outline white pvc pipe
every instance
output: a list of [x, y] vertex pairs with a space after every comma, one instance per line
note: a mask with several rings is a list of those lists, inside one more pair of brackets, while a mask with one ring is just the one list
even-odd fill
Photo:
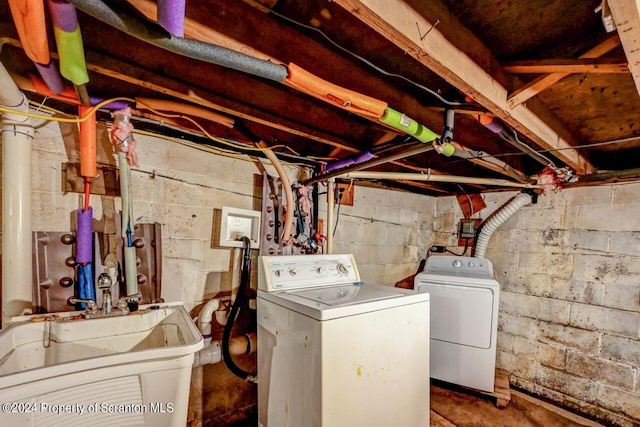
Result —
[[[199, 367], [208, 364], [215, 364], [222, 361], [221, 340], [210, 341], [210, 344], [206, 346], [198, 352], [194, 354], [194, 360], [193, 367]], [[255, 333], [250, 333], [243, 336], [231, 337], [229, 343], [229, 354], [235, 356], [254, 353], [257, 351], [257, 337]]]
[[495, 230], [520, 209], [532, 201], [531, 195], [525, 193], [521, 193], [504, 205], [485, 222], [482, 227], [476, 241], [476, 246], [474, 254], [475, 257], [484, 258], [489, 241], [491, 236]]
[[541, 186], [533, 184], [520, 183], [507, 180], [490, 178], [464, 177], [452, 175], [431, 174], [390, 172], [378, 172], [358, 171], [344, 174], [340, 178], [351, 179], [376, 179], [399, 180], [429, 181], [438, 182], [488, 185], [525, 188], [540, 188]]
[[[2, 320], [2, 327], [6, 327], [10, 322], [11, 317], [31, 313], [32, 303], [32, 255], [31, 152], [31, 141], [34, 135], [34, 129], [28, 116], [10, 113], [1, 113], [2, 152]], [[21, 112], [29, 112], [28, 101], [15, 84], [2, 63], [0, 63], [0, 105]]]
[[211, 326], [213, 315], [220, 307], [220, 303], [218, 299], [212, 299], [205, 304], [199, 315], [198, 320], [198, 327], [204, 339], [204, 344], [206, 348], [211, 341]]

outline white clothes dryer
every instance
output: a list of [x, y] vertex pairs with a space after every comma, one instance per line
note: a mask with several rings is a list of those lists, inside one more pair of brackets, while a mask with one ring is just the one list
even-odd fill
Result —
[[420, 292], [429, 292], [431, 302], [431, 329], [430, 333], [431, 347], [430, 374], [432, 378], [484, 391], [494, 392], [497, 331], [500, 285], [494, 278], [492, 262], [483, 258], [455, 256], [432, 256], [427, 259], [425, 270], [414, 277], [414, 289]]
[[298, 255], [271, 257], [260, 256], [257, 305], [258, 339], [258, 403], [259, 425], [265, 427], [333, 427], [337, 426], [368, 427], [397, 425], [429, 427], [429, 295], [411, 290], [361, 282], [353, 256], [345, 254], [331, 255]]

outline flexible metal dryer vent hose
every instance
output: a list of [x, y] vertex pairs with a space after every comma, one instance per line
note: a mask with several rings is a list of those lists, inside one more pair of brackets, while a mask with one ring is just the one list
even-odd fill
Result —
[[491, 217], [482, 227], [476, 241], [475, 256], [481, 258], [485, 258], [485, 255], [489, 241], [493, 232], [509, 218], [524, 206], [531, 203], [532, 199], [531, 195], [526, 193], [520, 193], [510, 201], [504, 205], [495, 213]]

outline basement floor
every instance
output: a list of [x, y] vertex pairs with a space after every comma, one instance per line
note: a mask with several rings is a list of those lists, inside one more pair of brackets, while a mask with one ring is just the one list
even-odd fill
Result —
[[[511, 401], [502, 409], [496, 407], [494, 398], [467, 390], [462, 390], [454, 386], [441, 384], [431, 385], [431, 404], [430, 427], [437, 427], [581, 427], [603, 427], [603, 425], [547, 403], [518, 391], [511, 389]], [[257, 420], [253, 418], [228, 425], [230, 427], [257, 427]]]
[[512, 389], [511, 394], [511, 401], [502, 409], [495, 407], [495, 399], [480, 394], [453, 388], [445, 388], [441, 385], [431, 385], [431, 427], [531, 427], [553, 426], [558, 427], [598, 427], [602, 425]]

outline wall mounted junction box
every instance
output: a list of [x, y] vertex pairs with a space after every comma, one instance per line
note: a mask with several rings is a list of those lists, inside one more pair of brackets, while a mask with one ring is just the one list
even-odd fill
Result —
[[247, 236], [251, 241], [251, 247], [255, 249], [259, 248], [260, 236], [260, 226], [261, 212], [257, 211], [228, 207], [223, 207], [220, 212], [219, 225], [219, 239], [218, 243], [220, 247], [244, 247], [242, 237]]
[[477, 230], [477, 224], [475, 219], [465, 219], [460, 221], [459, 238], [468, 239], [474, 238]]

